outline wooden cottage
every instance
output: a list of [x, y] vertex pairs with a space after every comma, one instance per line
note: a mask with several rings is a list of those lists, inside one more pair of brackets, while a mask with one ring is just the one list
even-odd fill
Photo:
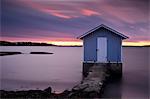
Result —
[[110, 63], [122, 62], [122, 41], [123, 39], [127, 39], [128, 37], [107, 26], [103, 24], [102, 24], [98, 26], [82, 35], [78, 37], [78, 38], [83, 40], [84, 52], [84, 62], [92, 62], [101, 63], [105, 63], [112, 62]]
[[100, 66], [103, 66], [107, 68], [113, 77], [122, 77], [122, 40], [127, 39], [128, 37], [107, 26], [102, 24], [98, 26], [89, 31], [82, 35], [78, 37], [78, 38], [83, 40], [84, 54], [83, 71], [83, 77], [86, 77], [88, 74], [91, 67], [97, 65], [95, 66], [99, 66], [96, 68], [100, 68]]

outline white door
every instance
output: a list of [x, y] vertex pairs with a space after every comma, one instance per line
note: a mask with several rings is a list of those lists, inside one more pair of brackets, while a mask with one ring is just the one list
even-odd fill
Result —
[[97, 62], [107, 62], [107, 38], [105, 37], [98, 37], [97, 40]]

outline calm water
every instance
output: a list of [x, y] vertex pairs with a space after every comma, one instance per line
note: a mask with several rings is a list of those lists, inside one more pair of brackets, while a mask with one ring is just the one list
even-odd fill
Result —
[[136, 47], [125, 47], [124, 49], [123, 47], [124, 61], [123, 72], [122, 89], [122, 97], [126, 98], [130, 97], [130, 99], [149, 99], [150, 97], [149, 98], [150, 92], [149, 94], [150, 82], [150, 72], [149, 74], [150, 68], [150, 47], [142, 47], [144, 48]]
[[130, 99], [149, 99], [149, 98], [150, 92], [149, 94], [150, 85], [149, 87], [150, 81], [149, 83], [150, 77], [150, 72], [149, 74], [150, 66], [150, 47], [123, 47], [123, 78], [120, 80], [116, 81], [116, 80], [111, 82], [106, 86], [103, 98], [115, 98]]
[[[2, 89], [9, 90], [16, 90], [30, 89], [28, 88], [34, 89], [38, 89], [36, 88], [43, 89], [49, 86], [50, 86], [58, 92], [59, 92], [72, 87], [80, 82], [82, 78], [82, 69], [81, 71], [82, 65], [82, 48], [74, 47], [32, 47], [26, 46], [24, 47], [1, 47], [1, 50], [6, 51], [19, 51], [24, 53], [25, 54], [17, 55], [1, 56], [1, 66], [0, 64], [1, 70], [1, 85]], [[51, 52], [55, 54], [39, 55], [28, 54], [32, 51], [36, 51]]]
[[[83, 48], [81, 47], [29, 47], [24, 46], [26, 47], [0, 47], [1, 52], [2, 51], [19, 51], [25, 53], [20, 55], [1, 56], [0, 59], [1, 60], [0, 67], [1, 75], [0, 73], [1, 81], [1, 89], [10, 90], [16, 90], [37, 89], [43, 89], [49, 86], [51, 86], [56, 92], [60, 92], [66, 89], [72, 88], [74, 86], [80, 82], [82, 78], [82, 70]], [[149, 69], [148, 67], [150, 63], [149, 62], [150, 48], [148, 47], [124, 47], [123, 50], [123, 63], [124, 61], [123, 68], [123, 78], [121, 81], [110, 84], [106, 89], [105, 93], [105, 97], [117, 97], [119, 96], [125, 99], [127, 98], [131, 98], [148, 99], [149, 91], [148, 92], [149, 86], [149, 75], [148, 73]], [[34, 55], [28, 54], [32, 51], [36, 51], [51, 52], [55, 54], [49, 55]]]

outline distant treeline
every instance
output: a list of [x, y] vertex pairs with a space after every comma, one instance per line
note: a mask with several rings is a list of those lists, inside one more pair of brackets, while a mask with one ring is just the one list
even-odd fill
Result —
[[[0, 41], [0, 46], [52, 46], [65, 47], [82, 47], [82, 45], [73, 45], [67, 46], [61, 45], [57, 45], [45, 43], [29, 42], [14, 42], [4, 41]], [[145, 45], [143, 46], [122, 46], [125, 47], [150, 47], [150, 45]]]
[[4, 41], [0, 41], [0, 46], [56, 46], [56, 45], [44, 43], [40, 43], [28, 42], [12, 42]]
[[44, 43], [30, 42], [14, 42], [4, 41], [0, 41], [0, 46], [51, 46], [64, 47], [81, 47], [83, 46], [73, 45], [69, 46], [57, 45]]

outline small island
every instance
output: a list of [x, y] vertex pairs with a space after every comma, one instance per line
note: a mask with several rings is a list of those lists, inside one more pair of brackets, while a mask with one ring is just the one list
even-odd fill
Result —
[[6, 52], [2, 51], [1, 53], [0, 51], [0, 56], [12, 55], [21, 54], [23, 53], [19, 52]]
[[44, 52], [30, 52], [30, 54], [52, 54], [54, 53]]

